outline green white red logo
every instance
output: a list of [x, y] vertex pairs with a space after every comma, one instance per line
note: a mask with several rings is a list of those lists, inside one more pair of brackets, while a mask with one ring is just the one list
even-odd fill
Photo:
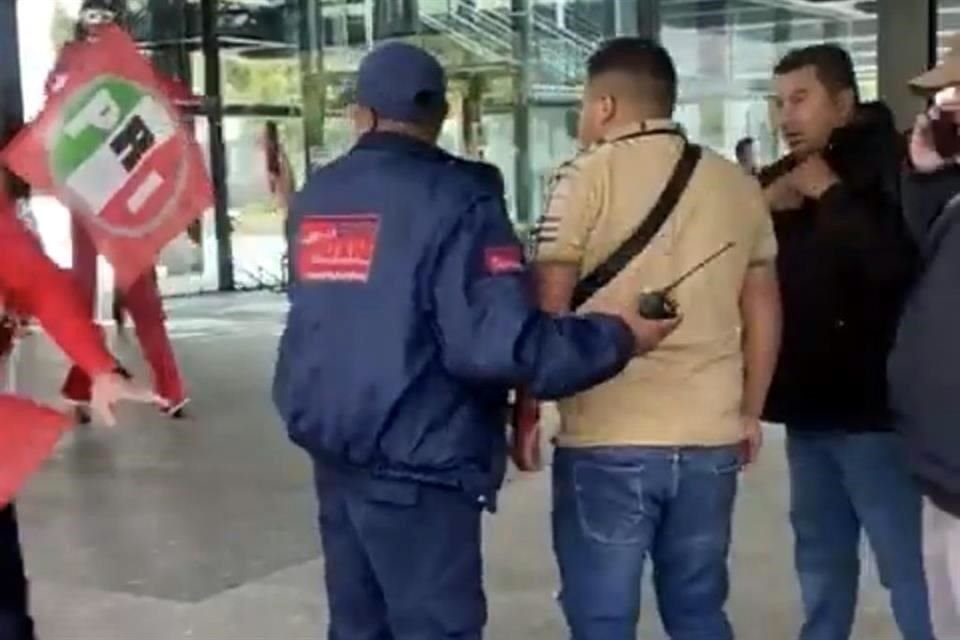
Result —
[[[93, 216], [94, 222], [113, 233], [133, 237], [142, 236], [161, 225], [186, 182], [187, 165], [181, 162], [187, 141], [178, 132], [178, 118], [167, 105], [142, 86], [115, 76], [99, 76], [65, 101], [62, 120], [48, 141], [48, 161], [55, 188], [71, 195], [71, 204], [84, 209]], [[110, 209], [119, 209], [120, 216], [103, 216]], [[151, 204], [159, 200], [159, 211]]]
[[111, 262], [122, 285], [128, 285], [153, 265], [162, 248], [212, 205], [212, 190], [200, 149], [184, 127], [163, 88], [167, 86], [138, 51], [134, 42], [119, 27], [108, 27], [92, 42], [74, 43], [61, 54], [44, 111], [3, 150], [2, 160], [36, 188], [53, 192], [90, 233], [98, 251]]

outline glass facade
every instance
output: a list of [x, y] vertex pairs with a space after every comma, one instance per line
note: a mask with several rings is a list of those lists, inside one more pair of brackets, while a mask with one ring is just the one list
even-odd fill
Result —
[[[163, 256], [162, 283], [167, 292], [274, 285], [282, 281], [284, 270], [283, 207], [268, 190], [265, 145], [267, 127], [276, 129], [280, 143], [301, 181], [310, 167], [320, 165], [347, 149], [352, 140], [344, 100], [364, 52], [385, 39], [405, 39], [428, 48], [440, 58], [449, 72], [451, 109], [440, 143], [451, 152], [495, 163], [504, 173], [511, 214], [522, 230], [541, 210], [546, 180], [556, 166], [574, 153], [574, 120], [587, 57], [603, 39], [622, 33], [658, 37], [674, 55], [681, 77], [681, 98], [677, 116], [692, 138], [731, 156], [738, 138], [755, 137], [762, 160], [776, 156], [778, 143], [771, 121], [771, 70], [778, 58], [791, 48], [826, 40], [840, 42], [853, 52], [865, 97], [877, 94], [877, 11], [875, 2], [787, 0], [126, 0], [125, 24], [157, 66], [188, 88], [194, 97], [184, 101], [184, 116], [207, 152], [218, 195], [218, 205], [204, 216], [199, 234], [174, 244]], [[27, 118], [43, 104], [43, 81], [63, 43], [70, 37], [82, 0], [17, 0], [20, 37], [23, 101]], [[69, 261], [65, 213], [48, 201], [44, 232], [52, 254], [63, 262]], [[942, 11], [960, 19], [960, 9]]]
[[939, 59], [946, 51], [946, 46], [945, 39], [954, 34], [960, 33], [960, 0], [938, 0], [937, 7], [937, 54]]

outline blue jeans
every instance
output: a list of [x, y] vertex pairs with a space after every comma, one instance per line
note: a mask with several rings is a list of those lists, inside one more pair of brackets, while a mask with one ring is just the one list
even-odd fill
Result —
[[805, 432], [790, 430], [786, 439], [791, 485], [791, 519], [796, 539], [795, 560], [805, 613], [800, 640], [848, 640], [854, 621], [860, 574], [861, 530], [865, 531], [875, 555], [881, 582], [890, 592], [894, 616], [904, 640], [933, 640], [933, 634], [922, 558], [922, 498], [908, 473], [900, 436], [890, 433]]
[[329, 640], [481, 640], [487, 617], [486, 602], [482, 584], [481, 535], [481, 506], [458, 492], [408, 482], [382, 481], [341, 474], [317, 467], [317, 486], [320, 505], [320, 522], [330, 614]]
[[733, 509], [742, 459], [739, 447], [699, 448], [619, 447], [558, 450], [554, 463], [553, 536], [562, 582], [561, 603], [573, 640], [635, 640], [640, 613], [641, 587], [645, 561], [648, 554], [653, 562], [655, 588], [664, 627], [673, 640], [731, 640], [734, 634], [724, 610], [729, 591], [728, 560]]

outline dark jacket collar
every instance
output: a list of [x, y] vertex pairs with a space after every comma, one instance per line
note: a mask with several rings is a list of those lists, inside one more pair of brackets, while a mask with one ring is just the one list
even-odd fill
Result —
[[444, 160], [450, 157], [448, 153], [437, 146], [420, 140], [411, 136], [395, 132], [377, 131], [363, 133], [352, 150], [373, 150], [412, 155], [429, 159]]
[[893, 114], [887, 106], [881, 102], [863, 103], [859, 106], [851, 122], [833, 132], [827, 153], [834, 152], [836, 147], [853, 148], [886, 144], [899, 137]]
[[829, 147], [824, 155], [834, 170], [844, 182], [856, 189], [872, 189], [879, 188], [889, 192], [890, 197], [899, 197], [899, 175], [906, 152], [906, 141], [896, 128], [893, 114], [885, 104], [877, 102], [861, 104], [852, 122], [834, 132]]

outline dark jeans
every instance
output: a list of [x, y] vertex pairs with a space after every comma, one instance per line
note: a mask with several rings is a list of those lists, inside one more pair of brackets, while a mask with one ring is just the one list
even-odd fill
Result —
[[320, 524], [330, 611], [329, 640], [481, 640], [487, 616], [482, 580], [480, 505], [457, 492], [402, 482], [372, 481], [345, 477], [318, 469], [317, 485], [320, 504]]
[[0, 510], [0, 640], [33, 640], [33, 624], [28, 613], [28, 587], [25, 575], [21, 551], [15, 510], [12, 505]]
[[795, 559], [806, 618], [800, 640], [846, 640], [850, 637], [854, 620], [860, 575], [861, 531], [865, 531], [875, 555], [881, 582], [890, 591], [894, 616], [904, 640], [933, 640], [933, 636], [922, 556], [922, 498], [908, 473], [900, 437], [891, 433], [804, 432], [789, 430], [787, 448], [791, 485], [791, 519], [796, 538]]
[[652, 559], [657, 597], [664, 628], [673, 640], [731, 640], [734, 634], [724, 610], [729, 590], [728, 561], [732, 516], [742, 459], [739, 447], [699, 448], [620, 447], [587, 449], [560, 449], [554, 460], [553, 536], [562, 582], [561, 603], [573, 640], [635, 640], [640, 611], [642, 578], [646, 556]]

